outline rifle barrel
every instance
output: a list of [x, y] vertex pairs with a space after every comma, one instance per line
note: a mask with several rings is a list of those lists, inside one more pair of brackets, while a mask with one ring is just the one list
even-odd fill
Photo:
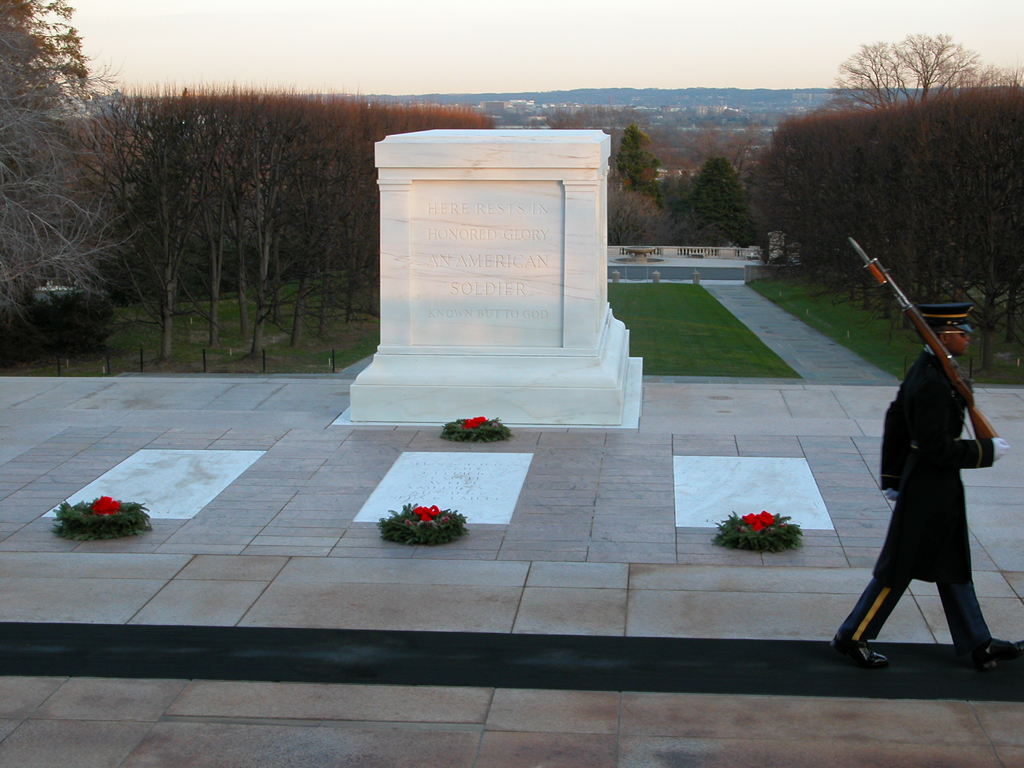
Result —
[[851, 237], [847, 237], [850, 243], [854, 249], [862, 259], [866, 265], [870, 265], [872, 260], [870, 258], [857, 242]]
[[976, 438], [994, 438], [998, 436], [991, 424], [975, 405], [971, 386], [962, 376], [955, 360], [942, 343], [940, 338], [929, 326], [917, 308], [889, 276], [887, 272], [876, 259], [871, 259], [851, 236], [848, 241], [864, 261], [865, 265], [880, 284], [888, 285], [893, 292], [903, 312], [907, 315], [923, 338], [926, 344], [937, 356], [950, 383], [963, 396]]
[[865, 263], [865, 267], [870, 271], [872, 275], [878, 282], [883, 285], [890, 282], [888, 277], [885, 271], [878, 262], [877, 259], [871, 259], [864, 251], [854, 239], [851, 237], [847, 239]]

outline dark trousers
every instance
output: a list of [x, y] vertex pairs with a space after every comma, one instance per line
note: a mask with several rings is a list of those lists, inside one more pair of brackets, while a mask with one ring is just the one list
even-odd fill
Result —
[[[963, 655], [988, 642], [991, 636], [980, 609], [973, 583], [938, 583], [937, 586], [957, 655]], [[840, 627], [838, 634], [841, 638], [859, 641], [874, 640], [910, 582], [885, 587], [873, 577], [850, 615]]]

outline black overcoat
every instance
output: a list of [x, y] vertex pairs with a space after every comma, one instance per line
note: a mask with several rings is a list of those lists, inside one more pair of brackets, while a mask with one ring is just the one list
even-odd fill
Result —
[[965, 583], [972, 580], [964, 491], [960, 476], [960, 469], [992, 466], [993, 457], [992, 441], [988, 439], [962, 439], [965, 406], [963, 400], [948, 381], [936, 356], [926, 350], [911, 367], [886, 415], [882, 452], [882, 488], [898, 488], [899, 493], [886, 540], [874, 571], [875, 576], [883, 586], [895, 587], [915, 579], [934, 582]]

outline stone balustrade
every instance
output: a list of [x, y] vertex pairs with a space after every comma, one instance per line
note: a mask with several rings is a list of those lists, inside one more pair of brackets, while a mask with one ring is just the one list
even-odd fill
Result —
[[[739, 247], [669, 246], [649, 246], [654, 249], [652, 255], [662, 257], [672, 257], [718, 259], [734, 259], [748, 261], [762, 261], [762, 249], [756, 246], [743, 248]], [[631, 250], [640, 246], [614, 246], [609, 250], [618, 250], [619, 255], [629, 255]]]

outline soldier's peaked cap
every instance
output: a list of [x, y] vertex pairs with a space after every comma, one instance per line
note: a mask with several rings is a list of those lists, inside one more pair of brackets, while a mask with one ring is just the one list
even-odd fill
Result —
[[953, 327], [966, 332], [972, 332], [971, 326], [967, 323], [968, 313], [972, 306], [970, 302], [958, 302], [960, 303], [922, 304], [918, 305], [918, 309], [928, 325], [934, 328]]

